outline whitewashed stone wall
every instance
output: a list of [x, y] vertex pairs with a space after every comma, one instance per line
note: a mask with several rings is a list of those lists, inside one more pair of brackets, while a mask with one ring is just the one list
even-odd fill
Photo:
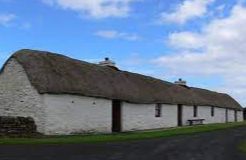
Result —
[[122, 105], [122, 130], [125, 131], [136, 130], [153, 129], [162, 128], [173, 127], [177, 126], [177, 105], [172, 105], [162, 104], [162, 106], [161, 117], [155, 117], [155, 105], [157, 104], [135, 104], [123, 102]]
[[182, 122], [183, 124], [181, 125], [188, 125], [188, 121], [186, 120], [190, 119], [194, 119], [193, 114], [193, 106], [187, 106], [183, 105], [182, 108]]
[[225, 123], [225, 109], [223, 108], [214, 107], [214, 116], [211, 115], [211, 106], [199, 106], [198, 109], [198, 116], [204, 119], [205, 119], [204, 122], [205, 124], [214, 123]]
[[71, 95], [57, 95], [45, 94], [43, 96], [46, 108], [46, 114], [47, 120], [45, 126], [45, 134], [77, 134], [81, 133], [100, 132], [107, 133], [111, 132], [112, 120], [112, 101], [110, 100], [96, 98], [79, 96]]
[[[112, 101], [104, 99], [71, 95], [49, 95], [51, 94], [40, 95], [30, 83], [28, 78], [22, 66], [18, 62], [11, 58], [0, 75], [0, 116], [13, 116], [32, 117], [35, 121], [39, 132], [47, 134], [69, 134], [95, 132], [100, 132], [107, 133], [111, 132], [112, 122]], [[122, 131], [152, 129], [172, 127], [177, 126], [177, 105], [172, 105], [162, 104], [162, 113], [161, 117], [155, 117], [155, 104], [134, 104], [122, 102]], [[198, 113], [196, 118], [201, 118], [205, 119], [205, 123], [223, 123], [226, 121], [225, 117], [226, 109], [215, 107], [214, 117], [211, 116], [211, 106], [198, 106]], [[193, 106], [183, 106], [183, 124], [187, 125], [187, 119], [193, 119]], [[228, 109], [228, 122], [234, 122], [235, 120], [234, 110]], [[238, 121], [243, 121], [243, 112], [239, 111], [237, 113]]]
[[16, 60], [12, 59], [8, 61], [8, 62], [0, 76], [0, 116], [19, 116], [26, 117], [30, 116], [34, 119], [37, 126], [37, 130], [42, 133], [44, 132], [44, 126], [45, 120], [44, 109], [42, 105], [42, 99], [36, 90], [30, 83], [26, 74], [23, 68]]
[[[205, 124], [214, 123], [225, 123], [226, 119], [225, 118], [225, 113], [226, 109], [222, 108], [215, 107], [214, 110], [214, 115], [212, 118], [211, 113], [211, 107], [209, 106], [198, 106], [197, 109], [197, 117], [194, 117], [193, 106], [183, 106], [183, 125], [188, 125], [188, 119], [205, 119], [204, 122]], [[233, 119], [234, 121], [234, 116]]]
[[235, 111], [231, 109], [228, 109], [228, 122], [235, 122]]
[[238, 122], [240, 122], [244, 120], [243, 117], [243, 111], [237, 111], [237, 118]]

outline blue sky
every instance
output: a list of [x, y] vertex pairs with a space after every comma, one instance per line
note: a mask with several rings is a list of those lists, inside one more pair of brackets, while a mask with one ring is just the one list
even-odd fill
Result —
[[246, 86], [244, 83], [246, 79], [244, 59], [246, 59], [246, 51], [244, 51], [246, 43], [246, 9], [244, 0], [133, 0], [20, 0], [0, 0], [0, 65], [14, 52], [20, 49], [26, 48], [50, 51], [63, 54], [71, 57], [96, 63], [105, 57], [109, 57], [115, 61], [120, 69], [144, 74], [171, 81], [181, 78], [187, 80], [190, 86], [202, 87], [221, 92], [226, 92], [230, 94], [245, 106]]

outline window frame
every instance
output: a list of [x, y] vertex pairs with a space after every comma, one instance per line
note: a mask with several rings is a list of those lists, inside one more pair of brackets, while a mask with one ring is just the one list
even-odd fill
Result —
[[162, 104], [158, 103], [155, 105], [155, 117], [158, 118], [162, 116]]
[[198, 117], [198, 106], [194, 105], [193, 108], [193, 117]]
[[214, 117], [215, 115], [215, 107], [213, 106], [211, 106], [211, 117]]

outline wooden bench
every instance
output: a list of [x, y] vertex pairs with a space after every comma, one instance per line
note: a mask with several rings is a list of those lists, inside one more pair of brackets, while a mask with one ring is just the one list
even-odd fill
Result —
[[187, 120], [190, 126], [195, 125], [200, 125], [204, 123], [202, 122], [206, 119], [191, 119]]

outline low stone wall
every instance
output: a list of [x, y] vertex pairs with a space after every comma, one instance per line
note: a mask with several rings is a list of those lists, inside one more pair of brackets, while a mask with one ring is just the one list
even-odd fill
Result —
[[28, 117], [12, 117], [0, 116], [0, 136], [19, 135], [32, 135], [37, 133], [36, 125], [33, 119], [34, 118]]

